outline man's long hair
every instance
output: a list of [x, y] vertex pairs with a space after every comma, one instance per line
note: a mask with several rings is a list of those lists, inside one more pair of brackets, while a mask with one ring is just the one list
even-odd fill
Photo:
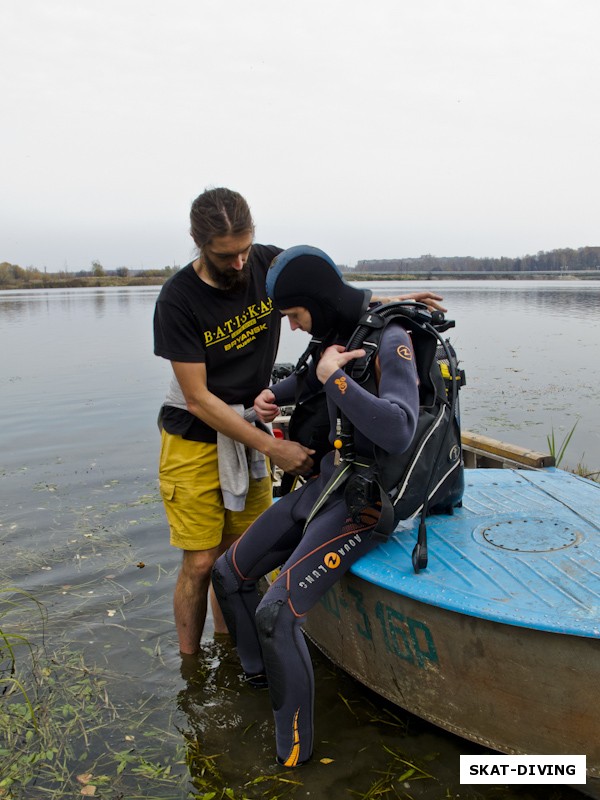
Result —
[[199, 251], [217, 237], [242, 234], [248, 232], [254, 234], [254, 225], [250, 209], [246, 201], [238, 192], [225, 188], [213, 188], [206, 190], [194, 200], [190, 213], [191, 228], [190, 233]]

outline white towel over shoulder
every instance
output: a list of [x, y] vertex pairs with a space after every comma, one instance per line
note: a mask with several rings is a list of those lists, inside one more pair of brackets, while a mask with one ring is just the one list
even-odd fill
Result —
[[[266, 477], [268, 473], [265, 455], [251, 448], [249, 460], [245, 445], [222, 434], [217, 431], [217, 447], [220, 484], [225, 508], [234, 511], [240, 511], [244, 509], [246, 496], [248, 492], [250, 478], [257, 479]], [[250, 422], [255, 422], [256, 415], [253, 409], [244, 410], [243, 405], [232, 405], [231, 408]]]

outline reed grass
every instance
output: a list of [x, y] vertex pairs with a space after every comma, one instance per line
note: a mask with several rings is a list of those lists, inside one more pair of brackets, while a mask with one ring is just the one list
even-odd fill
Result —
[[0, 590], [0, 800], [61, 800], [74, 797], [94, 797], [98, 800], [227, 800], [279, 800], [303, 784], [288, 772], [255, 776], [234, 789], [218, 767], [221, 754], [205, 753], [200, 741], [190, 734], [181, 735], [173, 719], [174, 713], [173, 697], [167, 697], [157, 706], [154, 699], [139, 703], [139, 695], [132, 691], [133, 703], [113, 698], [110, 690], [122, 683], [123, 676], [117, 672], [88, 665], [74, 642], [64, 642], [59, 650], [50, 651], [45, 640], [46, 610], [31, 595], [11, 587]]
[[[179, 756], [165, 764], [165, 740], [169, 735], [162, 725], [158, 728], [143, 710], [119, 703], [119, 708], [111, 701], [109, 690], [119, 675], [87, 666], [82, 655], [65, 646], [61, 651], [48, 652], [44, 636], [46, 610], [31, 595], [11, 587], [0, 589], [0, 697], [0, 799], [9, 800], [58, 799], [80, 795], [114, 799], [120, 798], [152, 800], [185, 796], [185, 784], [189, 783], [182, 744], [174, 733], [172, 750]], [[14, 615], [20, 607], [20, 630], [15, 630]], [[119, 738], [124, 747], [112, 745]]]
[[554, 457], [556, 466], [559, 466], [563, 459], [567, 448], [571, 440], [580, 418], [577, 419], [569, 432], [565, 436], [561, 444], [559, 445], [556, 440], [555, 435], [554, 428], [552, 428], [551, 432], [547, 437], [547, 441], [550, 454]]
[[360, 793], [350, 789], [349, 793], [362, 800], [376, 800], [380, 798], [404, 800], [411, 798], [407, 791], [410, 786], [410, 782], [425, 779], [433, 779], [432, 775], [413, 759], [411, 760], [398, 749], [384, 746], [384, 751], [388, 753], [390, 759], [384, 771], [378, 771], [379, 775], [365, 793]]
[[[568, 446], [571, 440], [580, 418], [577, 418], [575, 423], [565, 436], [560, 444], [557, 443], [555, 435], [554, 428], [552, 428], [551, 433], [547, 435], [547, 441], [550, 454], [554, 457], [556, 468], [560, 465], [564, 458]], [[595, 482], [600, 482], [600, 470], [592, 470], [580, 460], [574, 467], [569, 469], [570, 472]]]

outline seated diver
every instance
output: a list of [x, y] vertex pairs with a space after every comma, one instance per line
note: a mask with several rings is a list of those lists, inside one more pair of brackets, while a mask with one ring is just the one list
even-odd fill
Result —
[[[309, 653], [301, 628], [306, 614], [354, 562], [377, 546], [378, 539], [371, 535], [380, 515], [379, 499], [368, 499], [358, 513], [348, 513], [343, 486], [332, 491], [314, 516], [310, 514], [336, 468], [334, 449], [321, 460], [321, 473], [282, 498], [260, 516], [233, 546], [216, 561], [212, 582], [247, 679], [256, 686], [268, 684], [275, 720], [277, 761], [285, 767], [295, 767], [310, 759], [313, 749], [314, 674]], [[338, 409], [355, 425], [354, 445], [357, 456], [371, 456], [375, 444], [390, 452], [402, 452], [411, 444], [419, 413], [418, 383], [410, 338], [402, 326], [392, 321], [384, 331], [377, 359], [378, 397], [363, 389], [342, 370], [349, 361], [366, 355], [364, 350], [346, 351], [344, 346], [369, 304], [370, 292], [349, 286], [332, 260], [323, 251], [307, 246], [297, 246], [279, 253], [267, 273], [267, 290], [276, 308], [289, 319], [291, 328], [305, 330], [322, 340], [321, 356], [310, 365], [308, 382], [318, 381], [325, 387], [331, 423], [330, 441], [334, 442]], [[292, 401], [294, 390], [289, 379], [264, 390], [255, 400], [255, 410], [267, 421], [275, 416], [278, 406]], [[257, 580], [282, 565], [280, 572], [261, 599], [257, 590]]]

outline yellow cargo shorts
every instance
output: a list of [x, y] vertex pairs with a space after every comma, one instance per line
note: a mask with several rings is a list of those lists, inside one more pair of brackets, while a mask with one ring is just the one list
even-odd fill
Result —
[[240, 536], [260, 514], [272, 504], [272, 486], [270, 477], [250, 480], [244, 511], [231, 511], [224, 508], [218, 473], [217, 445], [187, 440], [162, 430], [159, 469], [160, 490], [170, 530], [170, 543], [174, 546], [186, 550], [206, 550], [218, 546], [225, 535]]

